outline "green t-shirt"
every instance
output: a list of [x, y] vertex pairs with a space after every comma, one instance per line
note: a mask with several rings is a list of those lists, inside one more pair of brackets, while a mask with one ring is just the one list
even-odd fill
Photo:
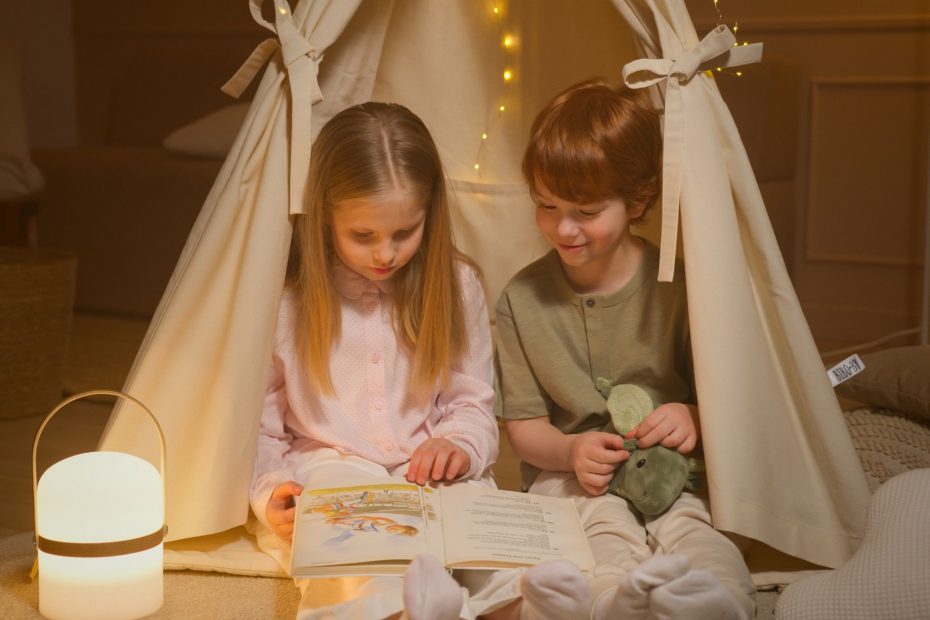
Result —
[[[570, 287], [554, 250], [521, 270], [506, 286], [496, 306], [497, 342], [497, 415], [507, 419], [529, 419], [548, 415], [552, 424], [567, 434], [601, 429], [609, 419], [604, 398], [594, 385], [598, 377], [608, 378], [612, 384], [634, 383], [648, 392], [656, 406], [669, 402], [696, 403], [683, 265], [677, 262], [673, 283], [657, 283], [658, 249], [647, 241], [640, 266], [632, 278], [620, 291], [607, 295], [578, 294]], [[539, 472], [523, 463], [524, 483], [528, 486]]]

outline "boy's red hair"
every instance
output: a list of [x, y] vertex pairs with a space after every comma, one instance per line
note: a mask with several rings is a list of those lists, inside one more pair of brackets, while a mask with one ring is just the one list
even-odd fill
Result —
[[613, 198], [623, 199], [630, 212], [642, 206], [644, 215], [660, 192], [661, 138], [658, 115], [646, 92], [622, 87], [614, 89], [601, 79], [594, 79], [574, 85], [556, 96], [534, 119], [522, 164], [522, 171], [534, 198], [540, 184], [557, 197], [580, 205]]

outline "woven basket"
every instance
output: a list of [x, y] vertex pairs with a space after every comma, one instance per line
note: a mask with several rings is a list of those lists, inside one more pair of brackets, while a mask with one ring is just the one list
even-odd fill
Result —
[[46, 413], [60, 401], [71, 326], [77, 260], [76, 256], [62, 252], [11, 247], [0, 247], [0, 418], [14, 418]]

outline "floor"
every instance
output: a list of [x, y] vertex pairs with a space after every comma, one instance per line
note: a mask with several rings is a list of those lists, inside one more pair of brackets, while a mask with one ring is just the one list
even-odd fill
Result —
[[[120, 389], [144, 336], [147, 324], [144, 320], [89, 314], [78, 314], [74, 317], [64, 390], [65, 395], [92, 389]], [[33, 529], [32, 448], [36, 432], [44, 415], [16, 419], [0, 419], [0, 496], [7, 499], [0, 504], [0, 537]], [[110, 405], [107, 401], [81, 399], [61, 410], [43, 431], [37, 460], [39, 473], [54, 462], [70, 455], [94, 449], [108, 417]], [[501, 451], [495, 471], [499, 487], [519, 490], [518, 461], [502, 432]]]

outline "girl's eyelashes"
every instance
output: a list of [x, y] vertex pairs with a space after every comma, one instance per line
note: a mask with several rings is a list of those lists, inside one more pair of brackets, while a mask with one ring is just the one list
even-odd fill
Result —
[[373, 233], [371, 232], [354, 231], [352, 234], [355, 239], [359, 241], [367, 241], [373, 238]]
[[393, 236], [396, 240], [401, 240], [405, 239], [409, 237], [414, 233], [415, 229], [404, 229], [395, 232]]

